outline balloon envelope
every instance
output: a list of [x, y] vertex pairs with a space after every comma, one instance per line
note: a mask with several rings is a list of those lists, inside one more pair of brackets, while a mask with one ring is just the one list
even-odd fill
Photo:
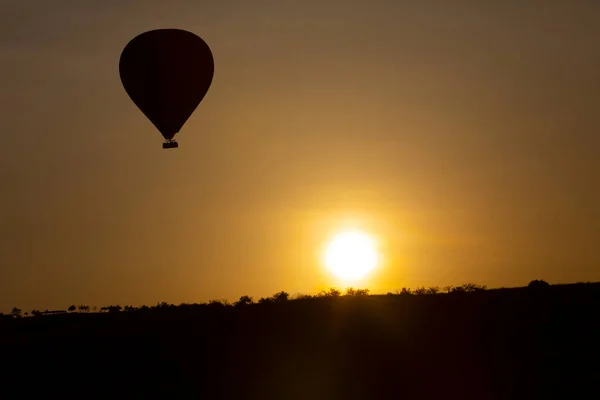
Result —
[[190, 32], [177, 29], [161, 29], [145, 32], [132, 39], [123, 50], [119, 63], [119, 72], [123, 86], [132, 100], [168, 141], [172, 140], [195, 110], [206, 94], [212, 82], [214, 71], [214, 61], [210, 48], [201, 38]]

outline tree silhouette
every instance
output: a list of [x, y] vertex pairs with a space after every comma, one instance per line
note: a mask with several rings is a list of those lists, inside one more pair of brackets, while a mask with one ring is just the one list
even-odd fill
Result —
[[13, 307], [10, 314], [13, 318], [21, 318], [22, 316], [22, 310], [16, 307]]
[[550, 291], [550, 286], [551, 286], [548, 282], [541, 280], [534, 280], [529, 283], [527, 289], [533, 294], [541, 297], [547, 295]]
[[259, 304], [265, 304], [273, 302], [273, 299], [270, 297], [261, 297], [258, 301]]
[[247, 295], [243, 295], [245, 296], [241, 296], [239, 300], [233, 304], [235, 307], [239, 307], [249, 305], [254, 303], [253, 298]]
[[289, 298], [289, 293], [285, 292], [284, 290], [273, 295], [272, 298], [274, 302], [280, 302], [287, 301]]
[[72, 305], [68, 307], [68, 311], [70, 312], [74, 312], [75, 311], [77, 307], [74, 305]]

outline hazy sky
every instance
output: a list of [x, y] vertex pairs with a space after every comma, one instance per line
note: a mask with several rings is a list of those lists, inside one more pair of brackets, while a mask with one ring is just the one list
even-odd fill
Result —
[[[551, 282], [600, 281], [600, 3], [595, 0], [546, 1], [348, 0], [81, 1], [3, 0], [0, 16], [0, 135], [3, 143], [0, 157], [0, 309], [64, 308], [71, 304], [144, 304], [194, 302], [251, 295], [259, 298], [278, 291], [311, 292], [337, 284], [318, 262], [321, 248], [335, 231], [348, 227], [362, 228], [379, 239], [385, 263], [360, 285], [380, 293], [406, 286], [476, 283], [498, 286], [524, 285], [538, 277]], [[179, 149], [162, 150], [162, 137], [126, 95], [117, 72], [120, 53], [131, 38], [147, 30], [166, 27], [188, 29], [208, 42], [215, 57], [215, 77], [204, 100], [177, 137]]]

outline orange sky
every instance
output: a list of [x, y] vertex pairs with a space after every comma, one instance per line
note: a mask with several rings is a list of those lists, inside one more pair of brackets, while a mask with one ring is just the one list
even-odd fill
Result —
[[[358, 1], [118, 1], [7, 1], [0, 16], [0, 133], [3, 142], [0, 163], [0, 309], [65, 308], [71, 304], [141, 304], [197, 302], [215, 298], [237, 299], [240, 295], [265, 296], [277, 291], [310, 292], [335, 284], [319, 263], [319, 251], [333, 232], [345, 226], [361, 227], [379, 238], [386, 263], [361, 285], [380, 293], [406, 286], [462, 284], [469, 281], [492, 286], [524, 285], [538, 277], [553, 282], [600, 281], [600, 118], [600, 4], [595, 1]], [[177, 137], [180, 148], [166, 151], [161, 148], [162, 137], [125, 94], [118, 75], [119, 54], [130, 39], [147, 30], [168, 27], [187, 29], [199, 35], [211, 46], [215, 59], [215, 77], [207, 96]]]

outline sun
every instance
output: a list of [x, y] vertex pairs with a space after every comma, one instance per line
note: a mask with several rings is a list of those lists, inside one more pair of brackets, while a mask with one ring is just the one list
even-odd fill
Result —
[[368, 235], [360, 231], [346, 231], [336, 235], [329, 243], [326, 248], [324, 254], [324, 261], [325, 265], [333, 275], [340, 279], [350, 281], [356, 281], [362, 279], [378, 265], [379, 259], [375, 240]]

